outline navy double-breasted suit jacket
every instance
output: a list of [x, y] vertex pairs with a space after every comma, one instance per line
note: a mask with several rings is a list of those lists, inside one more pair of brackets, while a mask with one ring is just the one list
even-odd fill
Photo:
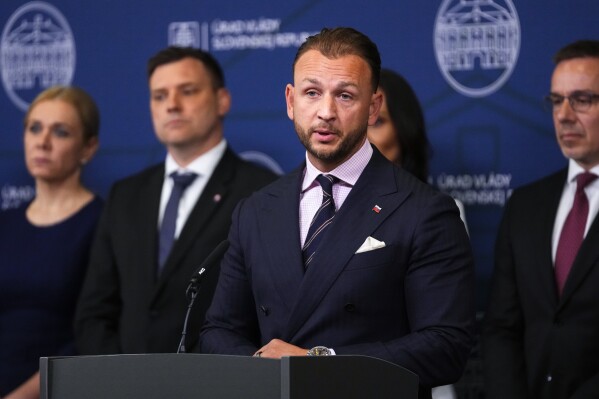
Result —
[[[330, 225], [308, 270], [304, 271], [300, 244], [298, 210], [303, 167], [271, 184], [240, 203], [234, 213], [229, 239], [231, 245], [223, 260], [219, 282], [201, 336], [201, 352], [251, 355], [274, 337], [305, 348], [321, 345], [332, 347], [337, 354], [354, 354], [374, 356], [400, 365], [418, 374], [422, 385], [429, 386], [444, 384], [459, 378], [471, 347], [474, 311], [473, 296], [473, 264], [468, 237], [453, 199], [431, 188], [389, 162], [375, 148], [373, 156]], [[386, 243], [384, 248], [356, 254], [357, 250], [369, 236]]]

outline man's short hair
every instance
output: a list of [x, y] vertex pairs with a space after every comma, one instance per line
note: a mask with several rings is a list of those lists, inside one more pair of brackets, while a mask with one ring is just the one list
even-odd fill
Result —
[[347, 27], [339, 27], [337, 28], [323, 28], [318, 34], [308, 37], [304, 43], [299, 48], [296, 54], [293, 64], [293, 73], [300, 57], [309, 50], [316, 50], [329, 59], [333, 59], [348, 55], [354, 55], [363, 58], [368, 64], [371, 70], [373, 91], [376, 91], [379, 82], [381, 66], [381, 58], [376, 44], [370, 40], [370, 38], [355, 29]]
[[214, 89], [217, 89], [225, 87], [225, 81], [224, 74], [220, 65], [216, 59], [211, 54], [200, 49], [189, 47], [184, 47], [170, 46], [158, 52], [148, 60], [147, 69], [148, 79], [150, 79], [155, 70], [160, 66], [181, 60], [185, 58], [192, 58], [196, 59], [202, 63], [210, 74]]
[[579, 58], [599, 58], [599, 40], [581, 40], [573, 42], [567, 45], [562, 48], [554, 55], [553, 60], [556, 65], [563, 61]]

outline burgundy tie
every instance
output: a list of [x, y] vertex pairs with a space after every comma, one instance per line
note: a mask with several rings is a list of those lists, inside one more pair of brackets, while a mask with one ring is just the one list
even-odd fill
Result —
[[557, 249], [555, 263], [555, 270], [556, 282], [559, 295], [561, 296], [565, 283], [575, 258], [582, 243], [589, 210], [589, 203], [584, 188], [598, 176], [588, 172], [584, 172], [577, 176], [577, 186], [573, 204], [571, 209], [564, 223], [560, 236]]

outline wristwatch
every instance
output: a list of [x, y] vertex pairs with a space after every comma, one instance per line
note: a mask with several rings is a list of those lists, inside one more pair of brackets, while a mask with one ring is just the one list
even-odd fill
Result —
[[332, 355], [332, 353], [330, 349], [324, 346], [317, 346], [312, 348], [307, 352], [307, 356], [328, 356]]

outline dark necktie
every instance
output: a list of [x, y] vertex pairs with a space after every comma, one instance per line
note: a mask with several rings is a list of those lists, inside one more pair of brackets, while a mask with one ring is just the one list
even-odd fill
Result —
[[327, 227], [329, 226], [332, 221], [335, 214], [335, 206], [332, 191], [333, 186], [338, 180], [337, 178], [331, 175], [324, 175], [320, 174], [316, 179], [322, 187], [323, 195], [322, 203], [315, 215], [310, 225], [302, 251], [304, 260], [304, 266], [307, 269], [315, 253]]
[[181, 174], [174, 172], [169, 175], [173, 180], [173, 187], [168, 201], [165, 210], [159, 234], [159, 248], [158, 268], [159, 275], [164, 266], [174, 243], [179, 203], [182, 196], [187, 187], [194, 181], [197, 176], [195, 173]]
[[589, 210], [589, 203], [584, 188], [598, 176], [585, 171], [577, 176], [577, 187], [572, 207], [564, 223], [560, 236], [556, 253], [555, 266], [555, 273], [558, 292], [560, 296], [575, 258], [582, 243]]

